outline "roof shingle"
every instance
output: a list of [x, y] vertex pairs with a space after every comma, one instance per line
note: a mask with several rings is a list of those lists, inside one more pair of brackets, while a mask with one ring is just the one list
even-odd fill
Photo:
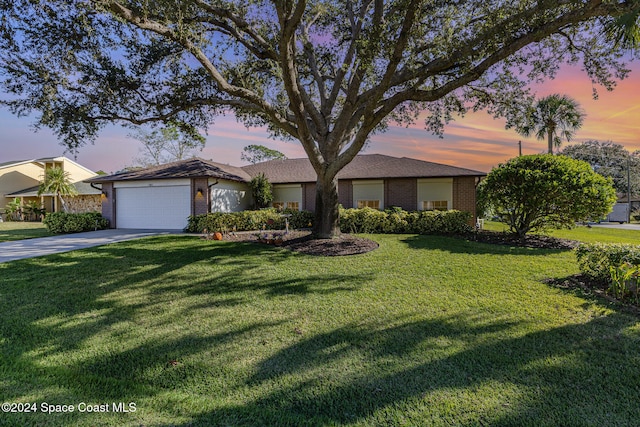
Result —
[[94, 183], [133, 180], [167, 179], [205, 177], [222, 179], [241, 182], [247, 182], [251, 180], [251, 176], [241, 168], [213, 162], [198, 158], [178, 161], [166, 164], [138, 170], [110, 175], [97, 176], [86, 181]]
[[[373, 179], [396, 178], [435, 178], [465, 176], [486, 176], [484, 172], [404, 157], [400, 158], [378, 154], [371, 154], [367, 155], [359, 155], [341, 171], [337, 175], [338, 179]], [[243, 167], [242, 169], [252, 176], [263, 173], [271, 183], [316, 182], [316, 174], [309, 160], [303, 157], [302, 159], [273, 160]]]

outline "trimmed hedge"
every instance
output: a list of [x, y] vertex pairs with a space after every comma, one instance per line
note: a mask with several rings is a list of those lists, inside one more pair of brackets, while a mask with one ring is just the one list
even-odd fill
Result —
[[640, 265], [640, 245], [620, 244], [600, 244], [602, 243], [589, 244], [583, 243], [578, 246], [575, 251], [580, 271], [591, 278], [607, 282], [611, 282], [611, 268], [617, 268], [626, 263], [633, 265]]
[[415, 234], [458, 234], [470, 232], [472, 228], [469, 224], [472, 218], [471, 213], [456, 210], [442, 211], [420, 211], [408, 212], [398, 208], [390, 208], [385, 211], [381, 211], [370, 208], [360, 209], [340, 209], [340, 227], [342, 232], [357, 233], [375, 233], [398, 234], [406, 233]]
[[[194, 216], [190, 216], [185, 231], [193, 233], [202, 233], [206, 230], [210, 232], [247, 231], [266, 229], [271, 230], [279, 230], [285, 228], [285, 219], [280, 212], [274, 208], [257, 210], [226, 213], [218, 212]], [[290, 215], [289, 220], [289, 226], [293, 229], [298, 229], [311, 226], [313, 219], [313, 213], [306, 211], [285, 210], [284, 213]]]
[[[385, 211], [381, 211], [370, 208], [354, 209], [344, 209], [340, 208], [340, 227], [342, 232], [349, 233], [380, 233], [443, 234], [457, 234], [471, 232], [472, 228], [469, 224], [471, 217], [471, 213], [454, 210], [446, 211], [430, 211], [408, 212], [398, 208], [392, 208]], [[188, 217], [189, 221], [185, 231], [195, 233], [223, 231], [246, 231], [266, 229], [276, 230], [285, 228], [285, 219], [276, 209], [263, 209], [263, 210], [228, 213], [212, 213]], [[314, 214], [306, 211], [284, 211], [290, 215], [289, 220], [290, 228], [295, 229], [311, 227], [314, 219]]]
[[108, 228], [110, 222], [100, 214], [96, 212], [86, 213], [75, 213], [55, 212], [46, 214], [43, 223], [51, 233], [57, 234], [82, 232], [87, 231], [102, 230]]

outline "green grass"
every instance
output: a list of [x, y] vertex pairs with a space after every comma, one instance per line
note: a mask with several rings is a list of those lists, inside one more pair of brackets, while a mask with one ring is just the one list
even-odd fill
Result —
[[0, 242], [7, 241], [20, 240], [41, 237], [46, 237], [52, 235], [42, 223], [38, 222], [0, 222]]
[[[488, 245], [443, 237], [374, 235], [381, 248], [367, 254], [341, 258], [312, 257], [256, 244], [206, 241], [191, 236], [163, 236], [40, 258], [0, 264], [0, 401], [77, 405], [75, 412], [58, 414], [0, 414], [1, 426], [339, 426], [635, 426], [640, 418], [640, 318], [580, 292], [548, 286], [544, 279], [558, 279], [577, 273], [574, 255], [569, 251], [537, 250]], [[80, 403], [109, 404], [109, 413], [78, 412]], [[136, 412], [113, 413], [112, 402], [135, 402]]]
[[[580, 225], [571, 229], [551, 230], [543, 234], [555, 237], [593, 243], [597, 242], [606, 243], [619, 243], [640, 244], [640, 230], [634, 230], [618, 229], [594, 226], [590, 227]], [[484, 224], [484, 229], [492, 231], [508, 231], [508, 226], [502, 223], [486, 221]]]

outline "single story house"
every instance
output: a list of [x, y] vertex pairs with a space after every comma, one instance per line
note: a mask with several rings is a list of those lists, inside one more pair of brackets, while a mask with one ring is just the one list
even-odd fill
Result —
[[[273, 186], [273, 207], [313, 211], [315, 207], [315, 189], [316, 175], [308, 159], [294, 159], [274, 160], [242, 167], [236, 167], [196, 158], [135, 171], [92, 178], [87, 182], [101, 185], [103, 195], [102, 212], [114, 228], [182, 229], [187, 226], [187, 216], [215, 212], [231, 212], [249, 209], [252, 204], [248, 182], [260, 173], [264, 174]], [[366, 206], [379, 209], [395, 206], [408, 210], [442, 210], [454, 209], [472, 212], [475, 218], [476, 186], [485, 173], [473, 170], [408, 158], [400, 158], [376, 154], [358, 156], [338, 174], [339, 201], [346, 208]]]
[[77, 196], [64, 198], [70, 211], [79, 212], [100, 211], [101, 207], [100, 195], [101, 191], [97, 188], [91, 187], [88, 183], [82, 182], [97, 175], [96, 173], [72, 160], [65, 157], [49, 157], [44, 158], [3, 162], [0, 166], [0, 210], [4, 210], [4, 207], [16, 198], [20, 199], [22, 205], [32, 201], [38, 201], [47, 212], [54, 212], [60, 210], [60, 202], [55, 194], [46, 194], [38, 195], [38, 190], [47, 169], [55, 167], [59, 167], [69, 174], [69, 179], [78, 192]]

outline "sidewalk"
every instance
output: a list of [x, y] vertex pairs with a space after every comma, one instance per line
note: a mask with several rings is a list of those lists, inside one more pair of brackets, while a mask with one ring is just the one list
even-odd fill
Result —
[[54, 254], [130, 240], [164, 234], [173, 234], [182, 233], [182, 231], [154, 230], [137, 230], [110, 229], [96, 231], [30, 239], [5, 242], [0, 242], [0, 263], [29, 258]]

